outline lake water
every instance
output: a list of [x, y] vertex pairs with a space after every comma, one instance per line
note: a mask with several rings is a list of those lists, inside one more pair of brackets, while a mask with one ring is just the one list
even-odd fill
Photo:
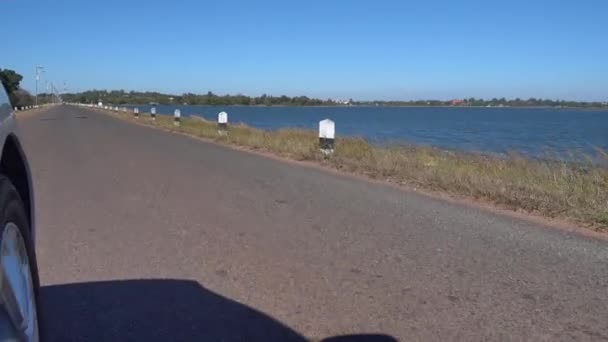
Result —
[[[172, 106], [158, 105], [156, 113], [172, 115], [175, 108], [179, 108], [184, 116], [196, 115], [215, 121], [220, 111], [227, 111], [230, 122], [242, 122], [257, 128], [268, 130], [290, 127], [318, 130], [318, 121], [327, 118], [336, 121], [336, 136], [359, 136], [377, 144], [412, 143], [436, 146], [441, 148], [492, 153], [503, 153], [512, 151], [535, 156], [550, 156], [568, 159], [568, 152], [593, 154], [593, 148], [598, 147], [608, 151], [608, 110], [559, 109], [541, 108], [462, 108], [416, 107], [288, 107]], [[150, 106], [138, 106], [141, 110], [149, 112]]]

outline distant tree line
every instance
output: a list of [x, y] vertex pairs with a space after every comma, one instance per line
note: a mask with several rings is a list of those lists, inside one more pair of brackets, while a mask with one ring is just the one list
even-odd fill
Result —
[[211, 105], [231, 105], [254, 106], [303, 106], [338, 105], [338, 102], [330, 99], [323, 100], [301, 96], [291, 97], [283, 95], [281, 96], [274, 96], [265, 94], [257, 97], [252, 97], [244, 95], [217, 95], [210, 91], [205, 94], [199, 94], [187, 93], [179, 95], [164, 94], [157, 92], [141, 92], [118, 90], [107, 91], [105, 90], [91, 90], [78, 93], [74, 93], [62, 94], [63, 100], [68, 102], [95, 103], [100, 102], [119, 105], [126, 104], [148, 104], [152, 103], [163, 104]]
[[525, 99], [515, 98], [517, 99], [495, 98], [490, 99], [472, 98], [466, 99], [458, 99], [445, 101], [437, 100], [424, 100], [402, 101], [359, 101], [352, 103], [355, 105], [370, 105], [393, 106], [450, 106], [473, 107], [570, 107], [593, 108], [604, 108], [608, 107], [608, 102], [591, 102], [569, 101], [561, 100], [541, 99], [533, 98]]
[[[517, 99], [496, 98], [488, 99], [474, 98], [458, 99], [445, 101], [439, 100], [383, 101], [368, 101], [338, 100], [329, 99], [324, 100], [302, 96], [289, 97], [285, 95], [275, 96], [264, 94], [260, 96], [254, 97], [239, 94], [235, 95], [217, 95], [210, 91], [205, 94], [186, 93], [179, 95], [164, 94], [157, 92], [141, 92], [118, 90], [91, 90], [78, 93], [68, 93], [62, 95], [63, 100], [69, 102], [92, 103], [103, 102], [109, 104], [121, 105], [126, 104], [149, 104], [153, 103], [162, 104], [213, 105], [271, 106], [327, 106], [348, 105], [371, 106], [451, 106], [474, 107], [571, 107], [594, 108], [608, 108], [608, 102], [584, 102], [533, 98], [525, 99], [515, 98]], [[35, 101], [32, 95], [20, 87], [23, 76], [11, 69], [0, 69], [0, 79], [10, 98], [12, 106], [22, 106], [33, 105]], [[52, 95], [43, 93], [38, 96], [39, 103], [51, 102]]]
[[[100, 101], [104, 103], [120, 105], [127, 104], [176, 104], [199, 105], [230, 105], [253, 106], [327, 106], [348, 105], [371, 106], [451, 106], [474, 107], [537, 107], [541, 106], [550, 107], [578, 107], [589, 108], [608, 107], [608, 102], [585, 102], [543, 99], [532, 98], [526, 99], [515, 98], [517, 99], [495, 98], [489, 99], [473, 98], [449, 100], [374, 101], [335, 100], [331, 99], [324, 100], [302, 96], [291, 97], [286, 95], [274, 96], [265, 94], [255, 97], [243, 95], [217, 95], [210, 91], [205, 94], [186, 93], [179, 95], [164, 94], [157, 92], [142, 92], [118, 90], [91, 90], [78, 93], [69, 93], [61, 95], [64, 101], [86, 103], [96, 103]], [[39, 96], [44, 98], [45, 93]]]
[[23, 79], [22, 75], [19, 74], [13, 70], [7, 69], [0, 69], [0, 80], [5, 89], [9, 96], [12, 107], [17, 107], [33, 105], [35, 101], [33, 97], [25, 90], [20, 88], [20, 83]]

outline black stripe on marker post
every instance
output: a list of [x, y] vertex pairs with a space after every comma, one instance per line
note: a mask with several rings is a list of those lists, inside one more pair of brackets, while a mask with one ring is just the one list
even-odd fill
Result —
[[323, 137], [319, 138], [320, 148], [323, 150], [329, 151], [333, 151], [334, 149], [334, 143], [335, 139], [327, 138], [321, 138]]

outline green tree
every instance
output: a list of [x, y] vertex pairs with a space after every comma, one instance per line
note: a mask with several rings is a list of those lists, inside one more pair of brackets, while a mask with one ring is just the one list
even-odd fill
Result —
[[8, 93], [11, 93], [19, 89], [20, 83], [23, 78], [20, 74], [16, 73], [14, 70], [6, 69], [0, 69], [0, 79], [5, 88]]
[[22, 75], [19, 74], [13, 70], [7, 69], [0, 69], [0, 80], [8, 94], [12, 105], [19, 107], [27, 105], [32, 105], [34, 101], [31, 95], [26, 91], [20, 88], [20, 83], [23, 79]]

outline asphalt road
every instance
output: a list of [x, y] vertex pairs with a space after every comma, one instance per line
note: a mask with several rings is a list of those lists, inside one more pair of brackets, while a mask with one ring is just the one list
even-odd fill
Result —
[[37, 246], [48, 337], [52, 341], [181, 340], [203, 341], [299, 340], [348, 334], [379, 333], [405, 340], [526, 340], [531, 341], [608, 340], [608, 243], [404, 191], [259, 156], [124, 122], [94, 111], [62, 105], [21, 121], [26, 150], [32, 165], [36, 191], [38, 227]]

